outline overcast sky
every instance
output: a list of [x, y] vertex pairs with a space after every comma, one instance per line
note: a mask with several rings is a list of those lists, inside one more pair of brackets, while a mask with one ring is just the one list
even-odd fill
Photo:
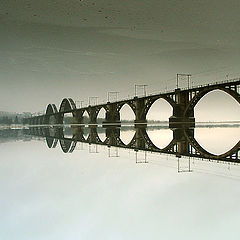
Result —
[[[0, 9], [0, 110], [17, 111], [35, 111], [45, 110], [47, 103], [55, 103], [58, 107], [64, 97], [70, 97], [74, 100], [85, 100], [86, 104], [89, 96], [98, 96], [100, 101], [106, 100], [108, 91], [120, 91], [119, 98], [134, 94], [134, 84], [148, 84], [147, 91], [151, 93], [167, 89], [174, 89], [176, 73], [192, 73], [193, 84], [212, 82], [226, 79], [227, 74], [229, 78], [240, 77], [240, 48], [239, 44], [240, 36], [240, 4], [239, 0], [197, 0], [170, 1], [154, 0], [85, 0], [81, 1], [71, 0], [42, 1], [36, 0], [1, 0]], [[186, 82], [182, 82], [180, 86], [186, 86]]]

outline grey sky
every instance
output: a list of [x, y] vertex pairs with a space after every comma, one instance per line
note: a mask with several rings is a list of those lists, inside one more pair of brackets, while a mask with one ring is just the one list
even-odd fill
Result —
[[75, 100], [86, 100], [90, 96], [99, 96], [100, 101], [106, 100], [107, 92], [116, 90], [120, 92], [119, 98], [134, 94], [134, 84], [147, 83], [149, 92], [175, 88], [175, 73], [187, 72], [192, 73], [194, 84], [210, 82], [226, 78], [227, 73], [231, 79], [240, 75], [239, 65], [240, 55], [239, 43], [240, 35], [239, 1], [160, 1], [154, 0], [142, 1], [138, 0], [124, 1], [111, 0], [59, 1], [22, 1], [3, 0], [0, 5], [0, 85], [0, 109], [12, 111], [43, 111], [48, 103], [56, 103], [58, 107], [63, 97], [71, 97]]

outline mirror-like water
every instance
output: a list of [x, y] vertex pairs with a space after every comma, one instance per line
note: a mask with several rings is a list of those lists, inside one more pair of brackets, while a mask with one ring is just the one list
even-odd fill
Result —
[[[64, 130], [52, 128], [38, 129], [0, 129], [0, 188], [1, 192], [0, 205], [1, 218], [0, 223], [1, 228], [0, 239], [9, 240], [22, 239], [26, 240], [39, 239], [49, 240], [86, 239], [132, 239], [168, 239], [172, 240], [179, 239], [238, 239], [238, 223], [240, 219], [240, 208], [238, 202], [240, 198], [239, 184], [240, 180], [240, 165], [213, 160], [184, 156], [184, 136], [167, 128], [157, 128], [151, 127], [140, 129], [127, 127], [119, 129], [113, 128], [84, 128], [82, 133], [80, 129], [66, 128]], [[239, 126], [225, 128], [195, 128], [194, 134], [202, 147], [207, 150], [218, 154], [229, 150], [239, 139]], [[161, 152], [151, 151], [151, 141], [158, 147], [166, 146], [175, 138], [178, 151], [182, 151], [183, 155], [169, 154]], [[219, 140], [218, 135], [210, 133], [222, 130], [222, 141], [211, 140], [215, 137]], [[119, 137], [130, 141], [132, 145], [125, 146], [119, 141]], [[52, 144], [52, 149], [46, 144], [47, 135], [50, 143], [57, 139], [57, 145]], [[69, 146], [68, 153], [63, 153], [62, 148]], [[78, 139], [71, 154], [74, 143], [73, 139]], [[86, 140], [85, 135], [91, 140], [91, 145]], [[97, 135], [101, 136], [98, 141]], [[145, 147], [146, 151], [140, 150]], [[208, 149], [209, 144], [213, 146]]]

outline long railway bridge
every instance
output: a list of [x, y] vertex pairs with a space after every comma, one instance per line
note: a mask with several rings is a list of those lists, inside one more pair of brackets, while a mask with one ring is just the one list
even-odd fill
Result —
[[104, 104], [94, 105], [90, 105], [86, 107], [77, 108], [75, 102], [70, 98], [64, 98], [61, 103], [59, 110], [57, 108], [55, 104], [48, 104], [45, 114], [24, 119], [24, 123], [31, 125], [63, 124], [64, 114], [69, 113], [73, 114], [74, 123], [79, 124], [83, 123], [83, 116], [86, 111], [89, 116], [89, 125], [97, 123], [97, 118], [98, 114], [103, 107], [106, 111], [104, 124], [108, 125], [115, 124], [121, 124], [120, 119], [120, 111], [124, 104], [128, 104], [135, 114], [135, 124], [146, 124], [147, 122], [146, 116], [153, 103], [160, 98], [165, 99], [172, 107], [173, 111], [172, 115], [169, 119], [169, 127], [177, 127], [181, 126], [194, 127], [195, 123], [194, 112], [194, 108], [199, 101], [208, 93], [215, 90], [221, 90], [232, 96], [240, 104], [240, 78], [227, 81], [184, 89], [178, 88], [172, 91], [141, 97], [136, 97], [129, 99], [112, 102], [107, 102]]

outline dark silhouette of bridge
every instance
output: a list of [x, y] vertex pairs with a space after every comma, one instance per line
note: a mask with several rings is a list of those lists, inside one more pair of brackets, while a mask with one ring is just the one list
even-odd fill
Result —
[[194, 127], [195, 123], [194, 112], [194, 108], [199, 101], [208, 93], [215, 90], [220, 90], [225, 92], [234, 98], [240, 104], [240, 93], [239, 89], [240, 83], [240, 78], [223, 82], [194, 87], [193, 88], [183, 89], [178, 88], [173, 91], [140, 97], [136, 97], [129, 99], [112, 102], [108, 102], [104, 104], [94, 105], [90, 105], [86, 107], [77, 108], [75, 102], [70, 98], [64, 98], [58, 110], [55, 104], [48, 104], [45, 114], [24, 119], [24, 123], [32, 125], [59, 124], [63, 124], [64, 114], [69, 113], [73, 114], [74, 124], [83, 124], [83, 116], [86, 111], [89, 116], [89, 124], [96, 124], [98, 114], [102, 108], [106, 110], [105, 121], [102, 123], [106, 125], [112, 125], [121, 124], [120, 119], [120, 110], [126, 103], [132, 109], [135, 115], [135, 124], [146, 124], [147, 122], [146, 116], [153, 103], [160, 98], [164, 99], [173, 107], [173, 113], [169, 120], [169, 126], [174, 128], [183, 126]]
[[[120, 136], [120, 128], [118, 127], [109, 126], [105, 128], [99, 128], [103, 131], [105, 131], [105, 139], [101, 140], [98, 134], [98, 130], [97, 126], [91, 126], [88, 128], [80, 126], [72, 126], [73, 131], [72, 136], [65, 136], [64, 128], [59, 126], [51, 127], [30, 127], [29, 129], [25, 129], [25, 134], [37, 136], [45, 138], [49, 148], [55, 148], [58, 141], [64, 153], [69, 153], [73, 152], [76, 146], [77, 142], [81, 142], [90, 144], [105, 145], [109, 147], [113, 146], [115, 147], [131, 149], [137, 151], [141, 150], [144, 151], [162, 153], [174, 155], [178, 157], [184, 156], [187, 157], [206, 159], [229, 162], [240, 163], [240, 141], [230, 150], [223, 154], [215, 155], [203, 149], [194, 137], [194, 128], [190, 129], [188, 128], [172, 129], [173, 133], [173, 137], [170, 143], [162, 149], [159, 148], [153, 144], [146, 131], [147, 127], [137, 125], [135, 128], [135, 133], [131, 141], [127, 144], [123, 143]], [[88, 136], [84, 138], [84, 132], [87, 128], [89, 132]]]

